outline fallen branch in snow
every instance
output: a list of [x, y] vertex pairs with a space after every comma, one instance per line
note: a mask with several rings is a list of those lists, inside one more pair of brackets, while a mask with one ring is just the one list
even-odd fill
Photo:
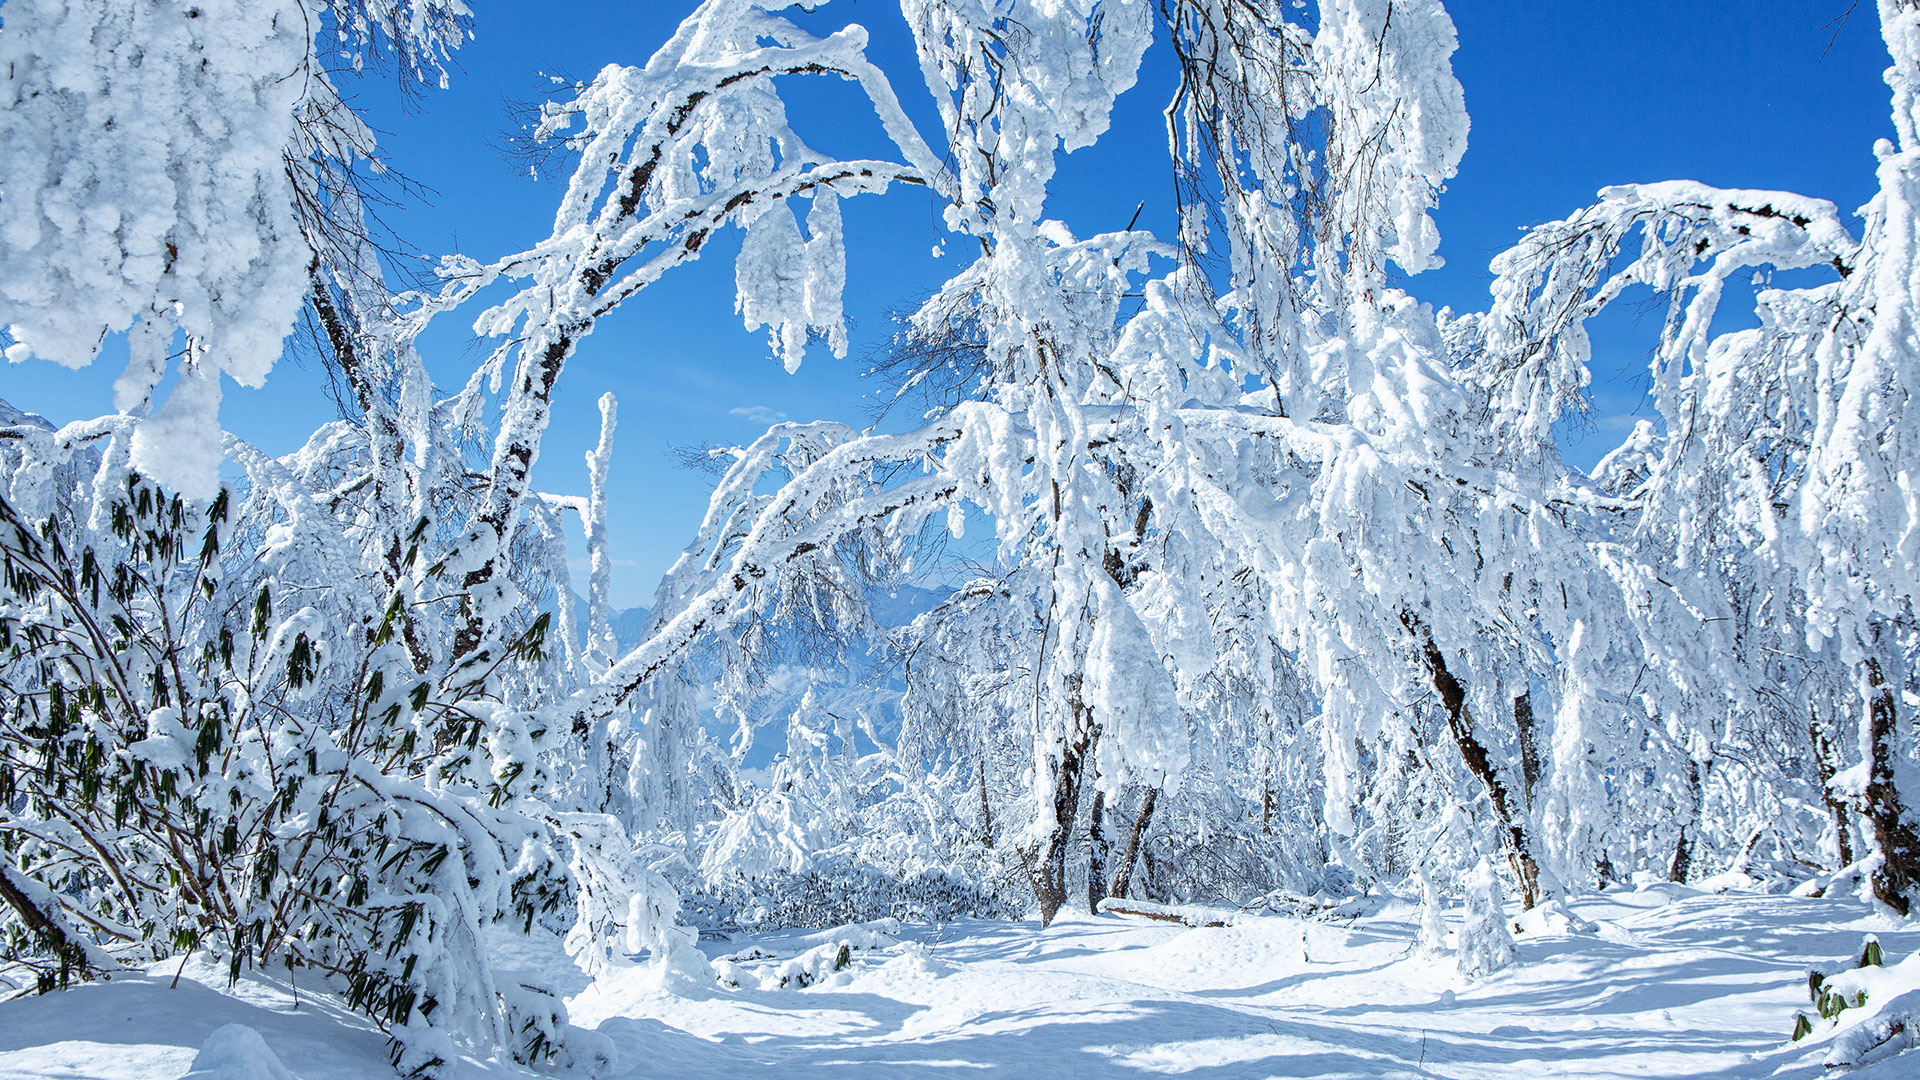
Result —
[[51, 947], [57, 959], [58, 982], [64, 984], [69, 965], [80, 968], [82, 977], [91, 972], [107, 979], [122, 968], [121, 964], [89, 935], [68, 922], [55, 894], [44, 886], [7, 865], [0, 863], [0, 900], [13, 909], [30, 933], [42, 936]]
[[1138, 917], [1181, 924], [1190, 927], [1224, 927], [1232, 924], [1235, 913], [1191, 905], [1165, 905], [1139, 900], [1107, 898], [1099, 903], [1101, 913]]

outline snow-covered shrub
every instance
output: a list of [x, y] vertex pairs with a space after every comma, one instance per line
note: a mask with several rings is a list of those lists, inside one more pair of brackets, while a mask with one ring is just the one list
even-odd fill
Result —
[[892, 873], [848, 859], [825, 860], [805, 872], [732, 877], [692, 886], [685, 900], [703, 925], [731, 931], [755, 932], [789, 928], [823, 928], [887, 918], [910, 922], [941, 923], [970, 918], [1019, 918], [1030, 899], [1018, 892], [994, 891], [974, 882], [931, 867], [905, 873]]
[[[831, 927], [820, 932], [761, 942], [746, 950], [725, 956], [714, 962], [721, 984], [731, 987], [750, 987], [764, 990], [799, 989], [821, 984], [844, 983], [849, 977], [845, 974], [861, 953], [900, 948], [902, 927], [899, 920], [882, 919]], [[907, 945], [908, 952], [923, 952], [918, 945]]]
[[826, 982], [832, 976], [847, 969], [851, 964], [851, 947], [843, 942], [828, 942], [816, 946], [780, 964], [762, 984], [762, 989], [801, 989]]
[[645, 953], [655, 974], [663, 980], [708, 984], [713, 976], [705, 957], [697, 948], [698, 932], [680, 920], [683, 902], [675, 886], [656, 869], [680, 860], [677, 854], [661, 848], [645, 854], [633, 848], [616, 817], [602, 814], [573, 813], [554, 816], [554, 825], [571, 840], [576, 916], [565, 942], [567, 950], [587, 973], [598, 975], [626, 965], [631, 957]]
[[1490, 862], [1483, 858], [1469, 877], [1464, 918], [1456, 939], [1460, 971], [1471, 978], [1489, 975], [1513, 963], [1515, 956], [1515, 946], [1504, 908], [1499, 881]]
[[[565, 1011], [554, 998], [494, 983], [481, 941], [490, 924], [542, 919], [564, 902], [570, 885], [542, 826], [514, 809], [515, 791], [535, 781], [542, 720], [508, 704], [514, 667], [539, 662], [545, 622], [537, 619], [509, 641], [490, 669], [418, 673], [395, 628], [396, 607], [356, 561], [257, 471], [250, 493], [227, 487], [207, 505], [175, 497], [126, 468], [126, 425], [110, 429], [87, 484], [27, 494], [53, 509], [29, 521], [0, 490], [0, 789], [11, 811], [0, 824], [11, 961], [37, 970], [42, 986], [186, 951], [209, 950], [231, 967], [285, 965], [313, 970], [393, 1034], [402, 1071], [429, 1071], [450, 1057], [449, 1037], [511, 1047], [529, 1061], [559, 1054]], [[91, 441], [84, 426], [35, 436], [28, 453]]]
[[1353, 891], [1350, 872], [1342, 882], [1343, 868], [1320, 865], [1320, 853], [1286, 827], [1261, 822], [1260, 802], [1207, 782], [1215, 778], [1202, 771], [1177, 792], [1156, 798], [1152, 821], [1139, 849], [1140, 866], [1131, 878], [1131, 895], [1166, 903], [1228, 903], [1242, 906], [1274, 892], [1347, 896]]

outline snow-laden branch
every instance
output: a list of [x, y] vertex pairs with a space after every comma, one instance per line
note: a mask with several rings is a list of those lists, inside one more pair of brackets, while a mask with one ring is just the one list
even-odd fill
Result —
[[[1584, 325], [1631, 286], [1645, 286], [1671, 295], [1671, 308], [1655, 363], [1655, 399], [1664, 412], [1673, 409], [1677, 382], [1689, 364], [1701, 363], [1709, 329], [1727, 281], [1739, 270], [1768, 266], [1782, 270], [1827, 265], [1844, 275], [1852, 272], [1859, 246], [1830, 202], [1784, 192], [1718, 189], [1686, 181], [1605, 188], [1598, 203], [1567, 219], [1533, 228], [1517, 246], [1494, 258], [1493, 302], [1484, 324], [1490, 366], [1478, 373], [1493, 395], [1498, 417], [1525, 439], [1550, 440], [1550, 428], [1568, 408], [1579, 407], [1590, 378], [1587, 366], [1592, 349]], [[1640, 247], [1622, 264], [1634, 235]]]

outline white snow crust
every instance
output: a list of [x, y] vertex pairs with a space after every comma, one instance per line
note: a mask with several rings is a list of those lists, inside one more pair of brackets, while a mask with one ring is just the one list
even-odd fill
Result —
[[[1229, 926], [1200, 928], [1070, 913], [1044, 932], [1031, 923], [879, 924], [702, 943], [704, 951], [753, 976], [740, 985], [667, 991], [641, 967], [610, 971], [568, 1001], [574, 1022], [596, 1028], [614, 1047], [610, 1080], [619, 1078], [1006, 1077], [1437, 1077], [1500, 1080], [1517, 1076], [1774, 1078], [1808, 1080], [1825, 1075], [1831, 1040], [1788, 1041], [1795, 1012], [1806, 1010], [1808, 969], [1850, 970], [1866, 933], [1877, 933], [1889, 965], [1858, 977], [1876, 995], [1912, 973], [1920, 932], [1854, 901], [1704, 891], [1664, 884], [1582, 898], [1567, 906], [1593, 933], [1540, 930], [1515, 936], [1520, 963], [1481, 979], [1464, 976], [1452, 954], [1418, 951], [1420, 905], [1392, 901], [1377, 915], [1346, 923], [1247, 914]], [[228, 991], [224, 968], [192, 959], [60, 993], [0, 1003], [0, 1080], [230, 1078], [389, 1080], [382, 1035], [328, 996], [253, 972]], [[450, 1074], [462, 1080], [534, 1075], [496, 1061], [460, 1059]], [[1912, 1057], [1876, 1057], [1849, 1075], [1867, 1080], [1911, 1077]], [[843, 940], [851, 963], [832, 967]], [[1443, 917], [1458, 930], [1458, 908]]]

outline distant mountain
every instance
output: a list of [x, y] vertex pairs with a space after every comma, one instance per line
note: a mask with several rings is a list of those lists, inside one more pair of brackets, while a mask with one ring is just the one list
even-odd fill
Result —
[[[651, 609], [645, 606], [636, 606], [614, 611], [609, 620], [618, 648], [624, 651], [639, 643]], [[588, 601], [576, 593], [574, 599], [574, 618], [576, 637], [583, 642], [587, 635], [589, 626]]]
[[[899, 629], [909, 625], [913, 619], [941, 603], [950, 594], [944, 590], [903, 585], [890, 591], [876, 591], [870, 599], [875, 620], [885, 630]], [[627, 650], [640, 643], [650, 612], [649, 606], [635, 606], [613, 612], [610, 622], [619, 649]], [[588, 605], [586, 599], [575, 593], [574, 604], [576, 632], [583, 641], [588, 628]]]
[[643, 606], [635, 606], [615, 612], [609, 620], [617, 643], [622, 650], [630, 649], [639, 643], [647, 621], [650, 615], [650, 608]]
[[[786, 720], [812, 691], [816, 709], [829, 713], [867, 715], [884, 738], [898, 730], [898, 696], [904, 688], [890, 662], [873, 649], [880, 641], [863, 636], [848, 642], [843, 657], [813, 654], [809, 639], [776, 634], [769, 643], [773, 654], [766, 668], [766, 680], [747, 712], [749, 725], [757, 730], [754, 745], [742, 764], [750, 769], [764, 769], [786, 746]], [[905, 585], [873, 592], [868, 601], [882, 635], [904, 627], [949, 597], [950, 590]], [[637, 606], [615, 612], [610, 619], [618, 647], [624, 651], [640, 643], [651, 610]], [[738, 720], [719, 711], [711, 689], [702, 692], [702, 709], [713, 735], [723, 745], [734, 736]], [[719, 679], [718, 659], [713, 653], [695, 653], [696, 678], [711, 687]], [[584, 641], [588, 626], [587, 601], [576, 594], [574, 608], [577, 632]]]
[[23, 411], [13, 406], [4, 399], [0, 399], [0, 426], [9, 427], [24, 426], [35, 427], [50, 431], [56, 427], [44, 417], [37, 414]]

